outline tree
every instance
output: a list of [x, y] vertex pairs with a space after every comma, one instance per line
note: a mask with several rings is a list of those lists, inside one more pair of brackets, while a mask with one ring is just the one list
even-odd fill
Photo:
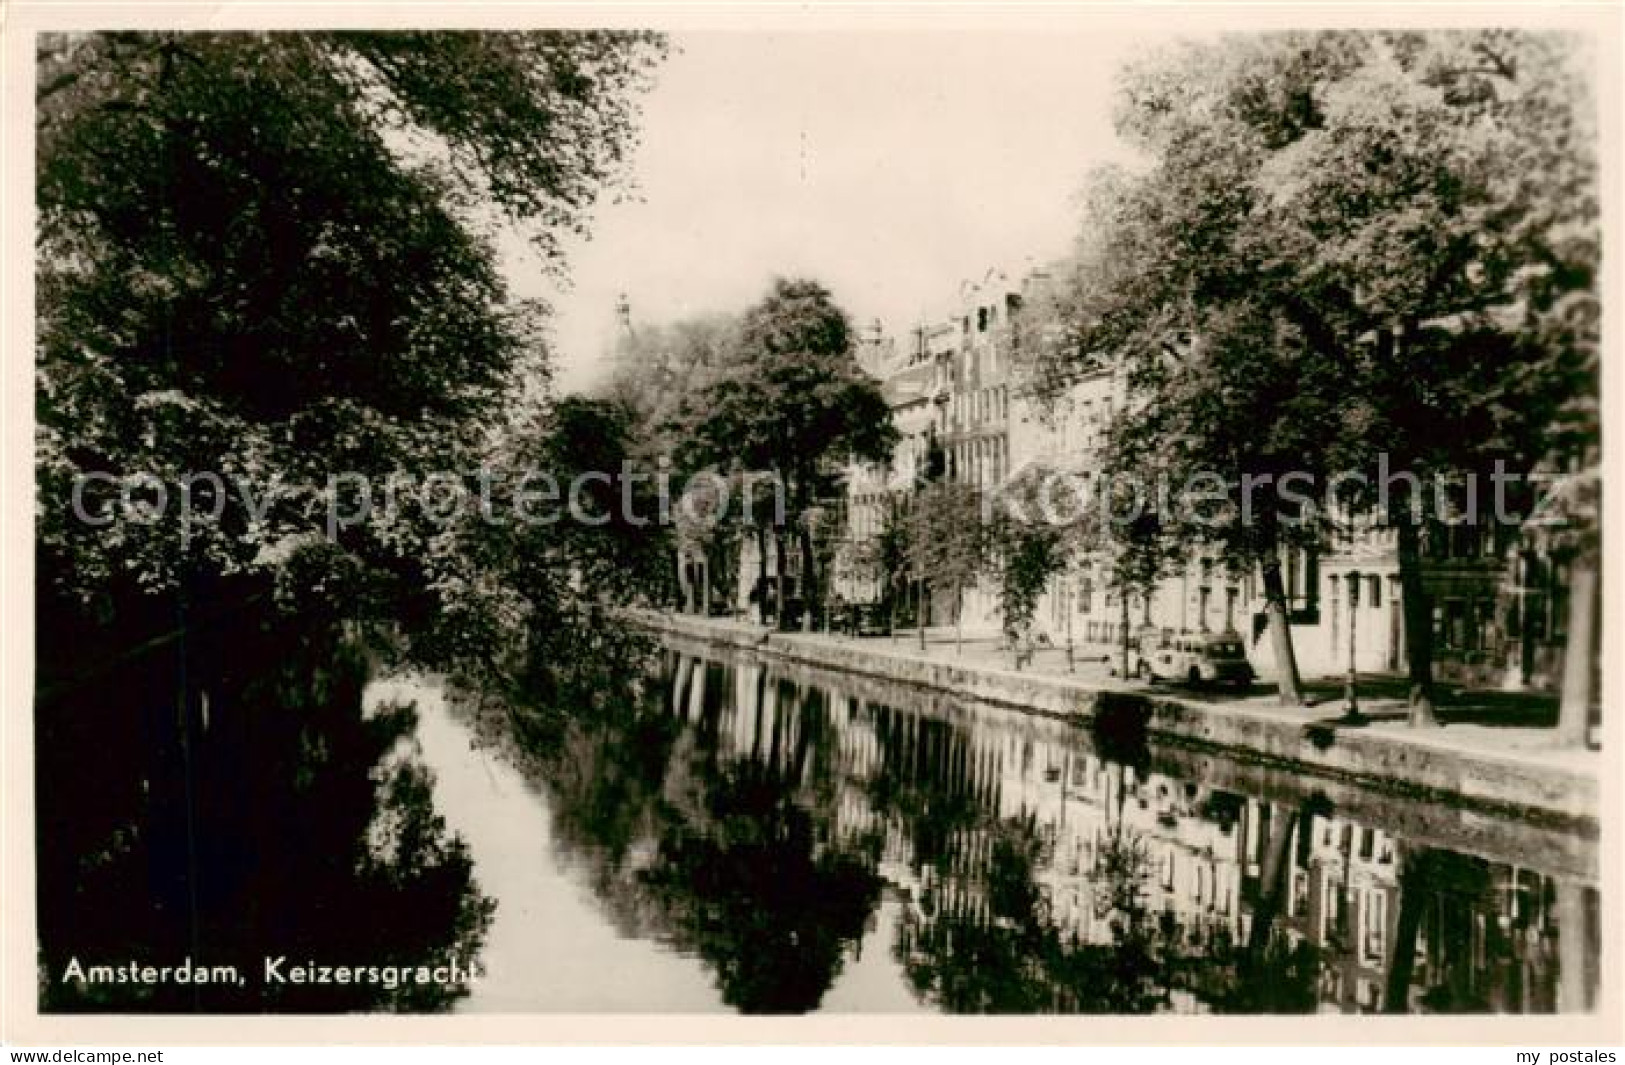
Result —
[[626, 410], [631, 418], [630, 454], [633, 462], [683, 488], [680, 498], [673, 501], [671, 548], [683, 608], [708, 612], [717, 573], [726, 576], [747, 522], [731, 501], [741, 499], [747, 480], [741, 471], [718, 467], [686, 445], [702, 415], [696, 398], [699, 392], [722, 377], [738, 354], [739, 321], [728, 315], [703, 315], [655, 327], [631, 322], [610, 353], [612, 372], [591, 392]]
[[[1598, 696], [1598, 668], [1600, 657], [1601, 563], [1601, 435], [1599, 395], [1595, 388], [1580, 387], [1558, 411], [1548, 435], [1548, 452], [1536, 468], [1551, 482], [1544, 514], [1525, 523], [1531, 539], [1553, 560], [1566, 560], [1570, 568], [1568, 621], [1558, 729], [1560, 743], [1583, 746], [1588, 740], [1591, 709]], [[1584, 378], [1594, 383], [1599, 377], [1600, 301], [1591, 293], [1576, 293], [1562, 300], [1543, 320], [1544, 350], [1577, 353]]]
[[792, 531], [800, 546], [804, 604], [803, 623], [808, 628], [820, 598], [812, 536], [806, 517], [817, 501], [834, 487], [832, 463], [841, 460], [887, 461], [897, 436], [877, 383], [860, 369], [852, 353], [848, 319], [817, 281], [780, 279], [775, 281], [771, 293], [747, 312], [741, 325], [738, 357], [719, 379], [701, 390], [691, 406], [696, 413], [688, 449], [701, 463], [737, 463], [745, 469], [771, 473], [785, 489], [785, 513], [776, 520], [774, 540], [779, 552], [779, 603], [785, 603], [784, 538]]
[[888, 493], [878, 535], [867, 541], [865, 548], [875, 572], [882, 582], [888, 618], [887, 629], [895, 634], [898, 605], [903, 599], [912, 574], [912, 559], [915, 553], [912, 542], [913, 528], [909, 516], [913, 500]]
[[749, 476], [738, 472], [725, 476], [713, 470], [703, 470], [686, 482], [682, 496], [674, 505], [673, 532], [678, 548], [680, 566], [688, 558], [696, 559], [699, 567], [699, 585], [691, 605], [703, 614], [710, 614], [712, 590], [733, 585], [737, 572], [739, 549], [745, 536], [755, 530], [739, 503], [751, 489]]
[[1323, 425], [1340, 398], [1319, 365], [1323, 350], [1284, 314], [1275, 293], [1264, 285], [1267, 264], [1245, 237], [1258, 222], [1253, 176], [1267, 149], [1264, 135], [1228, 106], [1226, 95], [1255, 45], [1230, 40], [1223, 46], [1185, 50], [1133, 68], [1122, 79], [1119, 130], [1151, 156], [1151, 168], [1137, 177], [1113, 170], [1097, 174], [1090, 196], [1090, 225], [1080, 237], [1066, 311], [1071, 326], [1060, 356], [1078, 364], [1108, 352], [1128, 381], [1131, 405], [1111, 422], [1105, 466], [1108, 478], [1175, 502], [1158, 510], [1159, 535], [1190, 548], [1206, 545], [1234, 570], [1260, 570], [1283, 702], [1302, 702], [1280, 565], [1284, 551], [1319, 546], [1326, 529], [1281, 489], [1281, 478], [1292, 471], [1323, 480], [1329, 460]]
[[629, 323], [629, 331], [619, 339], [610, 355], [612, 370], [595, 392], [619, 402], [633, 412], [651, 449], [676, 458], [686, 435], [693, 431], [693, 397], [728, 372], [738, 355], [740, 322], [732, 315], [712, 314], [696, 316], [657, 326]]
[[1321, 426], [1332, 401], [1324, 388], [1303, 382], [1319, 380], [1316, 351], [1257, 302], [1202, 313], [1200, 339], [1163, 357], [1179, 361], [1141, 368], [1136, 400], [1110, 423], [1106, 465], [1111, 475], [1139, 488], [1159, 542], [1182, 547], [1186, 566], [1193, 563], [1194, 549], [1208, 548], [1233, 572], [1259, 571], [1280, 694], [1288, 705], [1303, 701], [1281, 566], [1285, 551], [1321, 549], [1329, 530], [1328, 516], [1291, 497], [1291, 474], [1323, 480], [1328, 467]]
[[988, 522], [986, 554], [996, 575], [1004, 636], [1011, 645], [1018, 670], [1030, 653], [1027, 643], [1038, 602], [1053, 578], [1067, 570], [1071, 560], [1097, 543], [1097, 526], [1088, 500], [1075, 482], [1053, 470], [1034, 465], [1001, 485]]
[[[1131, 640], [1130, 602], [1136, 597], [1148, 602], [1164, 574], [1188, 559], [1188, 546], [1166, 526], [1167, 515], [1153, 504], [1145, 489], [1166, 474], [1166, 442], [1177, 437], [1177, 418], [1171, 406], [1145, 399], [1143, 383], [1141, 394], [1115, 404], [1102, 433], [1104, 443], [1087, 452], [1097, 476], [1092, 491], [1069, 479], [1059, 501], [1066, 501], [1072, 561], [1098, 572], [1120, 605], [1119, 675], [1128, 677]], [[1028, 396], [1038, 417], [1055, 418], [1058, 403], [1082, 376], [1104, 374], [1112, 378], [1114, 391], [1138, 368], [1132, 360], [1091, 350], [1105, 335], [1100, 315], [1127, 290], [1120, 269], [1132, 270], [1138, 261], [1106, 255], [1114, 230], [1104, 226], [1081, 233], [1074, 256], [1054, 265], [1040, 282], [1030, 287], [1014, 329], [1014, 356], [1028, 384]], [[1094, 217], [1105, 218], [1125, 200], [1109, 174], [1098, 175]], [[1052, 511], [1058, 501], [1054, 488], [1049, 495]], [[1172, 344], [1159, 349], [1166, 355]]]
[[[40, 586], [66, 609], [104, 615], [153, 593], [181, 595], [190, 579], [216, 575], [264, 583], [294, 574], [298, 555], [333, 561], [315, 572], [365, 574], [350, 609], [391, 610], [452, 589], [425, 574], [436, 526], [410, 506], [370, 512], [323, 543], [320, 515], [337, 503], [331, 474], [383, 478], [472, 468], [523, 377], [546, 377], [539, 308], [511, 299], [497, 270], [489, 224], [497, 216], [527, 227], [535, 247], [557, 264], [561, 231], [583, 227], [596, 192], [619, 177], [637, 93], [664, 46], [654, 35], [612, 33], [112, 33], [42, 38], [38, 86]], [[69, 496], [80, 474], [157, 475], [173, 486], [190, 471], [215, 471], [251, 487], [255, 501], [229, 491], [209, 525], [121, 522], [109, 533], [74, 520]]]
[[1175, 565], [1188, 559], [1180, 544], [1164, 533], [1156, 512], [1138, 509], [1131, 500], [1128, 510], [1108, 514], [1096, 553], [1101, 560], [1107, 585], [1118, 599], [1120, 610], [1118, 676], [1127, 679], [1132, 667], [1130, 652], [1133, 639], [1130, 612], [1131, 599], [1138, 597], [1144, 602], [1149, 601], [1162, 577]]
[[[1485, 32], [1379, 39], [1358, 74], [1326, 92], [1326, 124], [1294, 146], [1280, 206], [1295, 246], [1321, 233], [1303, 285], [1346, 334], [1377, 333], [1374, 357], [1357, 366], [1367, 468], [1384, 452], [1392, 465], [1421, 473], [1489, 478], [1496, 467], [1525, 476], [1549, 453], [1548, 435], [1566, 404], [1597, 392], [1591, 328], [1553, 329], [1553, 321], [1574, 298], [1594, 292], [1599, 242], [1594, 136], [1586, 92], [1569, 55], [1573, 42], [1536, 34]], [[1417, 500], [1398, 499], [1384, 516], [1399, 531], [1414, 722], [1431, 723], [1431, 612], [1419, 572]], [[1359, 207], [1324, 233], [1333, 181], [1355, 193]], [[1370, 161], [1378, 135], [1388, 153]]]
[[[464, 514], [447, 519], [409, 486], [479, 468], [522, 386], [545, 384], [549, 359], [539, 328], [544, 309], [512, 298], [496, 262], [494, 226], [520, 225], [557, 270], [562, 231], [584, 226], [596, 192], [618, 181], [637, 93], [663, 46], [656, 36], [613, 33], [162, 33], [42, 36], [37, 83], [37, 757], [41, 768], [103, 763], [107, 787], [92, 807], [71, 786], [41, 788], [41, 864], [67, 888], [42, 892], [42, 927], [67, 928], [116, 916], [131, 898], [158, 915], [120, 921], [134, 956], [195, 956], [203, 932], [258, 929], [230, 951], [252, 957], [257, 942], [296, 948], [311, 929], [337, 928], [339, 953], [388, 959], [397, 952], [367, 930], [389, 927], [404, 960], [448, 956], [435, 928], [447, 919], [468, 943], [483, 919], [463, 855], [433, 815], [422, 773], [369, 769], [399, 738], [362, 719], [359, 631], [422, 663], [510, 666], [517, 653], [572, 634], [536, 622], [539, 604], [572, 599], [567, 565], [518, 586], [489, 529]], [[252, 892], [261, 905], [243, 913], [244, 865], [284, 872], [300, 890]], [[169, 504], [155, 520], [101, 508], [144, 481], [147, 502]], [[286, 996], [289, 1008], [380, 1005], [375, 995]], [[389, 891], [351, 895], [322, 877], [341, 869]], [[112, 489], [84, 497], [90, 521], [74, 513], [84, 475], [107, 475]], [[127, 860], [105, 863], [107, 839], [140, 841]], [[105, 866], [96, 897], [78, 890], [90, 865]], [[289, 824], [302, 833], [286, 862], [276, 857]], [[192, 493], [192, 522], [175, 513], [182, 489]], [[374, 791], [390, 805], [368, 832]], [[387, 996], [405, 1003], [434, 998], [402, 989]], [[104, 697], [108, 679], [135, 703]], [[106, 759], [109, 740], [123, 737], [120, 759]]]
[[1044, 526], [1006, 521], [995, 525], [998, 586], [1003, 632], [1012, 649], [1016, 668], [1020, 669], [1030, 653], [1027, 642], [1038, 601], [1049, 582], [1064, 566], [1057, 532]]
[[[1308, 511], [1279, 491], [1280, 475], [1296, 469], [1321, 486], [1330, 471], [1402, 470], [1418, 477], [1528, 471], [1546, 450], [1540, 442], [1567, 401], [1596, 389], [1583, 348], [1547, 325], [1568, 296], [1594, 291], [1597, 205], [1592, 119], [1567, 38], [1514, 31], [1285, 34], [1188, 47], [1131, 70], [1124, 83], [1119, 127], [1152, 156], [1147, 174], [1104, 182], [1096, 203], [1105, 236], [1089, 238], [1110, 253], [1092, 263], [1079, 318], [1089, 349], [1122, 352], [1136, 370], [1136, 387], [1193, 415], [1185, 454], [1235, 481], [1244, 474], [1273, 479], [1251, 527], [1219, 523], [1226, 554], [1271, 558], [1285, 529], [1310, 545], [1330, 530], [1328, 507]], [[1349, 511], [1372, 510], [1397, 533], [1414, 721], [1432, 721], [1431, 613], [1420, 569], [1421, 493], [1402, 489], [1383, 498], [1357, 492], [1340, 501]]]
[[973, 485], [945, 480], [929, 484], [918, 493], [909, 516], [911, 527], [908, 539], [913, 570], [933, 587], [949, 590], [952, 597], [957, 648], [962, 646], [962, 614], [964, 589], [978, 581], [988, 567], [990, 542], [983, 512], [983, 494]]

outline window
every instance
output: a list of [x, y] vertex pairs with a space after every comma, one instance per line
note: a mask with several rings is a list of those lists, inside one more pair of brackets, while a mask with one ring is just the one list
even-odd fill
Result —
[[1386, 905], [1386, 897], [1379, 889], [1366, 892], [1367, 903], [1365, 919], [1363, 923], [1365, 956], [1370, 961], [1377, 962], [1386, 956], [1386, 932], [1387, 928]]
[[1466, 601], [1464, 629], [1464, 648], [1468, 650], [1480, 650], [1484, 645], [1484, 629], [1491, 620], [1492, 604], [1475, 598]]
[[1443, 524], [1436, 521], [1430, 521], [1424, 528], [1423, 532], [1424, 550], [1425, 554], [1434, 561], [1444, 561], [1448, 556], [1448, 530]]
[[1382, 577], [1375, 575], [1367, 577], [1367, 595], [1370, 608], [1376, 609], [1382, 607]]
[[1478, 557], [1481, 553], [1481, 526], [1468, 522], [1461, 522], [1451, 527], [1451, 557], [1461, 559], [1470, 559]]
[[1463, 599], [1452, 598], [1445, 600], [1442, 610], [1440, 630], [1438, 634], [1440, 647], [1452, 649], [1460, 649], [1466, 646], [1467, 630], [1467, 603]]

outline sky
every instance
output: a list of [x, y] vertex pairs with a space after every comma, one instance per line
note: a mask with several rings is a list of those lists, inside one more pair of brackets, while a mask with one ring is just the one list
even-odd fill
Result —
[[807, 275], [822, 281], [860, 327], [877, 317], [894, 337], [953, 308], [960, 283], [995, 267], [1014, 272], [1065, 253], [1078, 230], [1077, 193], [1094, 165], [1133, 158], [1114, 136], [1111, 120], [1113, 75], [1119, 63], [1154, 40], [1119, 32], [934, 30], [922, 32], [717, 32], [679, 35], [645, 102], [641, 143], [631, 162], [636, 198], [599, 205], [590, 241], [567, 244], [570, 288], [561, 292], [544, 284], [535, 265], [510, 252], [508, 270], [517, 292], [548, 297], [555, 307], [556, 383], [566, 391], [590, 386], [614, 337], [616, 297], [626, 294], [634, 324], [654, 325], [708, 312], [739, 313], [764, 295], [775, 275]]

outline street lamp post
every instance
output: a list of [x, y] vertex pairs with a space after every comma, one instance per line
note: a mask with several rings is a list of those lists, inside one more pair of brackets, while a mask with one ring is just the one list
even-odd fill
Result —
[[1129, 615], [1128, 591], [1126, 587], [1120, 590], [1121, 610], [1120, 657], [1121, 675], [1125, 681], [1129, 678], [1130, 654]]
[[1356, 722], [1364, 720], [1357, 701], [1356, 684], [1356, 629], [1360, 574], [1356, 572], [1350, 572], [1347, 577], [1348, 581], [1348, 607], [1349, 611], [1348, 666], [1345, 686], [1343, 719], [1348, 722]]

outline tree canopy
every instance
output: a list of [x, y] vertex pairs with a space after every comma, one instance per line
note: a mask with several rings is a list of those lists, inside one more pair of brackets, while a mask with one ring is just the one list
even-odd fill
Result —
[[[1596, 393], [1594, 292], [1599, 230], [1593, 114], [1573, 39], [1523, 31], [1339, 32], [1274, 34], [1179, 46], [1128, 68], [1119, 85], [1118, 129], [1147, 155], [1147, 167], [1097, 176], [1065, 306], [1067, 325], [1058, 358], [1073, 365], [1109, 354], [1123, 363], [1139, 399], [1113, 427], [1113, 461], [1126, 473], [1171, 476], [1176, 486], [1198, 472], [1224, 480], [1207, 505], [1182, 511], [1176, 537], [1213, 543], [1237, 566], [1269, 566], [1284, 546], [1324, 544], [1338, 509], [1304, 504], [1302, 485], [1324, 489], [1336, 471], [1361, 472], [1372, 486], [1380, 463], [1418, 475], [1490, 471], [1498, 460], [1517, 473], [1549, 460], [1555, 426], [1573, 441], [1590, 436], [1584, 396]], [[1413, 680], [1424, 701], [1430, 674], [1425, 592], [1416, 576], [1414, 499], [1401, 493], [1378, 518], [1400, 529]], [[1354, 490], [1337, 502], [1368, 511], [1376, 497]], [[1295, 498], [1280, 482], [1290, 472], [1304, 477]]]
[[[498, 269], [492, 239], [504, 216], [556, 261], [562, 232], [583, 227], [596, 194], [622, 181], [638, 94], [665, 46], [657, 36], [637, 33], [162, 33], [55, 35], [41, 39], [38, 89], [38, 437], [42, 588], [107, 612], [125, 592], [174, 590], [195, 574], [291, 575], [297, 554], [350, 559], [374, 589], [410, 598], [436, 586], [424, 569], [434, 532], [411, 504], [371, 514], [324, 545], [317, 544], [335, 473], [371, 478], [471, 470], [522, 378], [545, 378], [549, 362], [540, 328], [546, 308], [513, 299]], [[70, 490], [83, 473], [108, 473], [119, 485], [148, 474], [173, 486], [198, 470], [250, 485], [254, 500], [227, 491], [216, 522], [181, 530], [174, 519], [90, 529], [72, 516]]]

